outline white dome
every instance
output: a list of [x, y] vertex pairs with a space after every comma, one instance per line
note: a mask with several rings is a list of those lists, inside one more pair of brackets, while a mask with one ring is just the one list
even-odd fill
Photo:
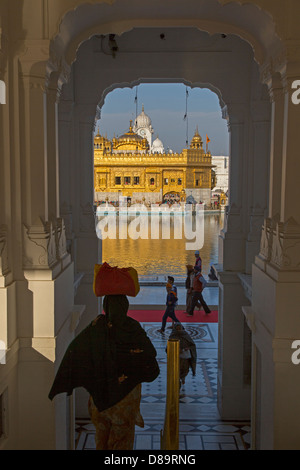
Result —
[[151, 126], [151, 120], [149, 116], [144, 112], [144, 105], [142, 108], [142, 112], [138, 115], [136, 119], [136, 123], [135, 128], [150, 128]]
[[159, 147], [163, 147], [163, 145], [162, 141], [158, 138], [156, 138], [153, 142], [153, 147], [157, 148]]
[[159, 153], [163, 154], [164, 152], [164, 147], [162, 141], [157, 137], [153, 142], [151, 149], [152, 152], [155, 153]]

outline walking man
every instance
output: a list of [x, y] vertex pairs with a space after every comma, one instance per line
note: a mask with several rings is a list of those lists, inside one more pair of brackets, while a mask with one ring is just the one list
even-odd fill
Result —
[[181, 322], [176, 318], [175, 313], [175, 305], [177, 301], [177, 297], [172, 289], [172, 284], [168, 283], [167, 283], [166, 287], [167, 293], [167, 299], [166, 303], [167, 307], [163, 316], [161, 329], [157, 331], [163, 334], [165, 329], [166, 325], [167, 318], [170, 317], [174, 322], [179, 323]]
[[202, 259], [201, 259], [199, 250], [196, 250], [195, 253], [195, 263], [194, 268], [195, 268], [199, 269], [199, 267], [201, 272], [202, 270]]
[[198, 302], [200, 302], [206, 314], [212, 313], [211, 312], [211, 311], [207, 305], [203, 297], [202, 292], [206, 284], [206, 282], [204, 278], [201, 273], [201, 269], [199, 268], [195, 268], [195, 272], [196, 272], [193, 283], [193, 295], [190, 310], [188, 313], [188, 316], [193, 316], [194, 312], [194, 310]]

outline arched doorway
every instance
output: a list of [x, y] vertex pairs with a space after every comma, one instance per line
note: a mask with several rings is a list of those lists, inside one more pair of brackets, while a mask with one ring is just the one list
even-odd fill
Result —
[[181, 194], [177, 192], [171, 191], [172, 192], [165, 193], [163, 196], [163, 202], [165, 202], [171, 204], [176, 204], [180, 202], [181, 200]]
[[[21, 415], [11, 421], [10, 428], [20, 436], [17, 445], [54, 447], [65, 420], [65, 403], [56, 404], [56, 410], [41, 395], [46, 396], [47, 385], [40, 379], [46, 375], [49, 383], [55, 372], [55, 365], [71, 332], [66, 333], [66, 318], [79, 316], [74, 304], [74, 288], [86, 308], [86, 321], [98, 306], [88, 300], [90, 267], [101, 251], [91, 236], [94, 222], [90, 204], [92, 200], [91, 137], [96, 107], [110, 87], [139, 83], [141, 76], [148, 80], [184, 80], [194, 86], [212, 86], [221, 91], [223, 116], [228, 119], [231, 134], [230, 189], [226, 223], [220, 237], [221, 254], [218, 274], [221, 287], [220, 328], [222, 341], [219, 369], [220, 408], [224, 416], [249, 412], [249, 339], [247, 325], [251, 328], [254, 353], [252, 387], [255, 423], [254, 446], [261, 448], [290, 448], [299, 446], [297, 390], [299, 378], [290, 362], [290, 340], [300, 333], [298, 317], [299, 265], [299, 223], [298, 144], [299, 112], [290, 99], [293, 81], [299, 76], [299, 36], [296, 22], [300, 6], [293, 0], [287, 5], [270, 4], [267, 11], [263, 0], [242, 2], [223, 0], [176, 2], [176, 7], [167, 0], [156, 4], [131, 0], [126, 6], [121, 2], [84, 4], [80, 1], [55, 3], [50, 13], [43, 7], [43, 27], [39, 15], [32, 17], [29, 4], [24, 0], [13, 19], [7, 3], [1, 5], [1, 22], [4, 36], [13, 47], [5, 48], [6, 41], [1, 41], [0, 79], [6, 83], [9, 101], [0, 111], [4, 124], [0, 141], [1, 153], [4, 157], [1, 190], [1, 290], [1, 338], [9, 347], [8, 352], [16, 361], [4, 366], [2, 388], [8, 388], [12, 402]], [[101, 35], [116, 33], [120, 51], [114, 56], [101, 48]], [[31, 407], [36, 411], [31, 420], [32, 433], [19, 425], [28, 421], [25, 410]], [[96, 68], [74, 83], [74, 76], [86, 66], [89, 71], [92, 59]], [[267, 83], [272, 101], [271, 132], [270, 140], [270, 98], [260, 83]], [[75, 275], [66, 249], [65, 232], [75, 266]], [[134, 55], [139, 66], [127, 67]], [[88, 242], [92, 241], [90, 258], [86, 257]], [[15, 193], [5, 190], [11, 181]], [[57, 91], [62, 92], [57, 110]], [[287, 21], [293, 26], [284, 30]], [[13, 35], [18, 30], [18, 43]], [[20, 393], [15, 392], [17, 381]], [[156, 29], [158, 14], [161, 19]]]
[[[256, 220], [256, 228], [263, 222], [263, 214], [267, 204], [265, 195], [258, 194], [241, 184], [244, 172], [252, 172], [255, 160], [259, 158], [255, 145], [247, 146], [248, 141], [259, 143], [261, 151], [260, 160], [262, 171], [255, 175], [258, 185], [265, 185], [265, 179], [269, 152], [268, 139], [262, 140], [261, 134], [268, 135], [270, 105], [266, 90], [260, 83], [258, 66], [254, 62], [252, 49], [238, 37], [217, 35], [212, 38], [207, 34], [192, 28], [183, 30], [187, 44], [201, 43], [204, 48], [216, 49], [217, 58], [216, 62], [210, 62], [205, 54], [199, 53], [202, 60], [194, 61], [194, 53], [186, 51], [179, 55], [175, 66], [172, 56], [167, 50], [161, 51], [160, 43], [157, 44], [157, 51], [153, 54], [153, 45], [159, 33], [159, 29], [135, 28], [118, 38], [121, 61], [126, 61], [129, 53], [134, 66], [126, 70], [119, 66], [117, 60], [111, 62], [112, 57], [103, 53], [103, 62], [96, 61], [96, 55], [101, 53], [101, 38], [93, 37], [81, 45], [77, 53], [74, 83], [81, 83], [74, 93], [78, 98], [70, 125], [78, 129], [76, 150], [78, 154], [77, 160], [79, 167], [72, 167], [74, 177], [77, 181], [75, 187], [81, 187], [82, 207], [87, 207], [87, 196], [91, 191], [92, 184], [83, 175], [92, 175], [92, 149], [91, 142], [87, 137], [87, 133], [92, 131], [95, 122], [93, 112], [103, 100], [105, 95], [114, 86], [134, 86], [142, 80], [150, 82], [161, 81], [163, 75], [165, 82], [181, 81], [191, 86], [207, 87], [217, 92], [224, 117], [229, 123], [232, 143], [231, 150], [232, 171], [231, 178], [231, 210], [226, 216], [227, 227], [221, 235], [223, 259], [219, 259], [223, 267], [220, 273], [220, 356], [219, 365], [222, 379], [219, 383], [219, 409], [223, 419], [249, 419], [251, 406], [251, 385], [249, 381], [249, 372], [251, 368], [251, 355], [247, 354], [250, 342], [250, 332], [247, 328], [242, 311], [242, 306], [249, 306], [249, 301], [239, 280], [239, 273], [250, 271], [254, 253], [259, 251], [260, 231], [254, 232], [246, 243], [248, 252], [246, 257], [245, 242], [251, 229], [250, 220]], [[235, 318], [235, 351], [229, 354], [233, 347], [223, 326], [223, 309], [226, 309], [227, 320], [230, 325], [228, 314]], [[165, 29], [165, 34], [171, 41], [180, 50], [180, 34], [183, 29]], [[263, 119], [250, 107], [253, 92], [260, 95], [260, 112], [263, 112]], [[164, 61], [157, 60], [155, 68], [148, 60], [147, 49], [151, 43], [152, 54], [161, 58], [164, 53]], [[60, 104], [64, 102], [64, 95], [73, 94], [72, 84], [64, 86]], [[109, 64], [110, 70], [110, 81], [116, 85], [109, 84], [101, 71]], [[224, 278], [223, 272], [235, 272], [231, 277], [235, 279], [234, 287]], [[185, 69], [186, 60], [194, 64], [190, 78]], [[228, 299], [235, 299], [235, 307], [224, 307]], [[140, 79], [138, 74], [141, 66], [144, 70], [147, 79]], [[136, 48], [137, 43], [145, 48], [144, 55], [140, 55]], [[63, 197], [70, 200], [73, 196], [62, 189]], [[225, 52], [230, 44], [231, 61]], [[241, 203], [247, 193], [247, 202], [244, 208]], [[261, 209], [252, 212], [253, 204]], [[84, 303], [84, 297], [80, 297], [79, 303]], [[233, 381], [233, 374], [240, 379]], [[83, 188], [82, 179], [87, 183]], [[220, 76], [219, 69], [225, 72]], [[81, 213], [74, 216], [81, 218]], [[90, 317], [87, 309], [86, 318]], [[251, 68], [251, 74], [246, 73]], [[237, 95], [239, 102], [236, 106]], [[186, 79], [179, 78], [185, 75]], [[83, 238], [79, 232], [78, 237]], [[93, 309], [90, 314], [94, 315]]]

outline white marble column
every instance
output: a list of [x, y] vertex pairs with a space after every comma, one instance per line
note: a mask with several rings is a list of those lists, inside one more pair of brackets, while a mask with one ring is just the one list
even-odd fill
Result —
[[58, 107], [58, 132], [59, 172], [60, 178], [59, 182], [60, 204], [60, 214], [64, 221], [65, 225], [67, 249], [74, 264], [74, 273], [76, 278], [77, 269], [76, 256], [76, 238], [74, 233], [73, 220], [73, 212], [76, 205], [74, 202], [74, 193], [75, 189], [74, 178], [74, 174], [75, 170], [74, 165], [74, 146], [73, 117], [73, 112], [74, 104], [72, 99], [61, 98]]
[[245, 260], [245, 245], [244, 224], [242, 210], [244, 199], [244, 170], [247, 163], [247, 149], [245, 140], [246, 136], [245, 126], [247, 126], [246, 117], [245, 106], [241, 105], [231, 105], [223, 110], [223, 117], [227, 117], [230, 137], [229, 166], [229, 200], [227, 209], [225, 214], [224, 227], [220, 234], [219, 243], [219, 250], [222, 260], [223, 270], [236, 271], [243, 271]]
[[[300, 108], [293, 104], [291, 98], [292, 90], [291, 85], [294, 80], [300, 77], [300, 64], [296, 62], [288, 62], [286, 55], [282, 63], [274, 70], [269, 78], [269, 88], [273, 97], [271, 162], [269, 219], [271, 222], [266, 221], [262, 235], [260, 255], [256, 257], [252, 273], [252, 307], [244, 312], [250, 320], [256, 360], [253, 366], [253, 438], [252, 447], [260, 449], [299, 449], [300, 434], [299, 425], [300, 407], [299, 403], [300, 385], [299, 369], [292, 362], [292, 344], [295, 339], [300, 339], [299, 302], [300, 282], [300, 225], [299, 198], [300, 188], [298, 176], [300, 172], [299, 147]], [[288, 56], [290, 60], [293, 55], [291, 50]], [[282, 81], [277, 77], [280, 72]]]
[[75, 179], [74, 183], [75, 187], [73, 203], [73, 222], [76, 238], [76, 264], [78, 272], [83, 273], [84, 276], [78, 289], [76, 298], [78, 303], [86, 305], [86, 311], [78, 329], [84, 326], [96, 316], [100, 310], [100, 303], [93, 293], [93, 281], [94, 265], [101, 262], [101, 243], [96, 234], [96, 223], [94, 209], [94, 181], [93, 136], [96, 108], [92, 105], [77, 104], [74, 112], [75, 116], [74, 126], [75, 132], [74, 172]]
[[245, 245], [248, 216], [248, 186], [247, 182], [248, 170], [249, 147], [248, 143], [249, 109], [246, 104], [228, 106], [229, 114], [230, 145], [229, 194], [229, 205], [225, 219], [225, 224], [219, 239], [220, 265], [216, 267], [219, 281], [219, 331], [218, 386], [218, 407], [222, 419], [249, 419], [250, 415], [251, 394], [249, 348], [250, 334], [242, 312], [242, 306], [250, 304], [241, 281], [240, 274], [245, 268]]
[[11, 190], [12, 184], [11, 175], [12, 169], [9, 134], [9, 101], [7, 97], [8, 87], [8, 80], [7, 45], [7, 36], [3, 33], [3, 29], [0, 27], [0, 79], [5, 83], [6, 89], [6, 104], [0, 104], [0, 331], [1, 353], [10, 347], [10, 343], [15, 336], [15, 331], [13, 335], [9, 335], [8, 326], [10, 318], [14, 319], [15, 313], [11, 307], [12, 293], [12, 258], [11, 254], [12, 250], [12, 242], [11, 238], [12, 232], [11, 216], [12, 212], [12, 195]]
[[279, 72], [265, 78], [268, 85], [271, 103], [271, 122], [270, 145], [270, 156], [268, 210], [267, 216], [263, 222], [262, 232], [260, 244], [260, 251], [258, 256], [261, 268], [264, 269], [264, 263], [270, 261], [273, 235], [276, 225], [280, 219], [281, 191], [282, 166], [283, 146], [284, 105], [285, 97], [282, 80]]
[[259, 253], [262, 228], [268, 209], [269, 175], [270, 135], [270, 102], [263, 99], [259, 101], [251, 101], [251, 121], [250, 125], [251, 131], [250, 133], [251, 137], [251, 154], [248, 163], [248, 168], [247, 173], [252, 176], [248, 178], [248, 215], [249, 213], [248, 231], [246, 243], [245, 273], [251, 276], [252, 270], [252, 263], [254, 262], [255, 256]]
[[[101, 299], [94, 296], [93, 287], [94, 265], [102, 262], [101, 249], [101, 241], [97, 238], [96, 231], [96, 225], [94, 209], [93, 205], [94, 201], [94, 182], [93, 135], [96, 109], [93, 105], [75, 104], [74, 115], [74, 151], [71, 163], [74, 177], [73, 183], [72, 202], [72, 224], [75, 238], [74, 242], [76, 265], [76, 273], [80, 278], [76, 291], [76, 304], [80, 304], [85, 306], [85, 311], [77, 328], [76, 333], [78, 333], [92, 320], [101, 312]], [[75, 405], [76, 415], [88, 418], [87, 404], [88, 398], [87, 392], [82, 389], [76, 391], [76, 403]]]
[[[21, 210], [22, 218], [23, 278], [18, 281], [18, 295], [16, 299], [18, 312], [17, 324], [18, 332], [18, 385], [22, 391], [16, 404], [18, 415], [19, 448], [29, 448], [33, 447], [46, 449], [67, 448], [67, 435], [58, 431], [66, 426], [68, 411], [66, 397], [60, 398], [53, 403], [47, 398], [58, 365], [66, 346], [74, 336], [74, 331], [70, 327], [74, 311], [74, 279], [73, 266], [66, 250], [64, 223], [58, 212], [58, 167], [56, 138], [57, 120], [55, 91], [47, 90], [46, 73], [46, 66], [49, 54], [49, 41], [32, 40], [24, 44], [24, 53], [19, 56], [20, 73], [18, 77], [19, 81], [20, 96], [18, 120], [20, 124], [20, 167], [22, 198]], [[30, 436], [28, 432], [28, 421], [31, 427]]]

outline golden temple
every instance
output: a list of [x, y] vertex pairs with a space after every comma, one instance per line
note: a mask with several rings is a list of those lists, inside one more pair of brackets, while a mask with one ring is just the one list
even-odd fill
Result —
[[120, 196], [124, 196], [132, 203], [142, 203], [146, 204], [183, 201], [197, 203], [202, 202], [210, 206], [211, 198], [211, 190], [215, 187], [216, 177], [212, 163], [212, 157], [210, 151], [203, 149], [203, 141], [197, 128], [190, 143], [190, 147], [185, 149], [180, 153], [165, 152], [162, 142], [157, 138], [152, 142], [153, 131], [150, 118], [144, 112], [144, 106], [142, 112], [136, 119], [133, 127], [131, 120], [128, 132], [111, 140], [101, 135], [98, 131], [94, 138], [94, 179], [95, 201], [99, 203], [105, 201], [114, 202], [118, 200]]

